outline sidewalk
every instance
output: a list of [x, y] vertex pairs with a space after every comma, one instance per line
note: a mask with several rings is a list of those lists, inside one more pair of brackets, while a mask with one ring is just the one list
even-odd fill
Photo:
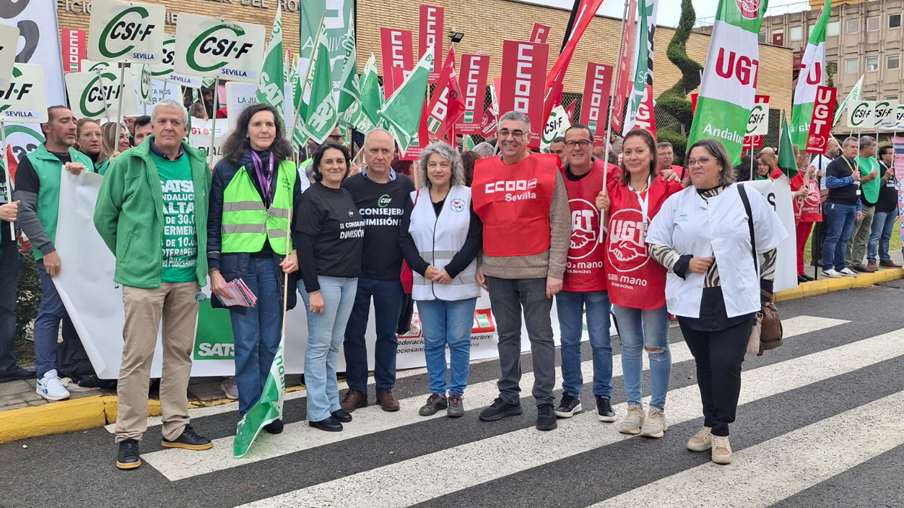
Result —
[[[70, 386], [71, 398], [65, 401], [49, 403], [35, 392], [35, 379], [24, 381], [16, 381], [0, 384], [0, 444], [33, 437], [84, 430], [114, 423], [118, 408], [116, 392], [107, 390], [74, 388]], [[871, 274], [861, 274], [857, 277], [825, 278], [801, 284], [795, 289], [778, 292], [775, 299], [779, 302], [858, 287], [864, 287], [904, 278], [904, 268], [894, 269], [883, 269]], [[188, 390], [190, 408], [210, 407], [231, 402], [220, 389], [222, 378], [216, 377], [192, 378]], [[286, 375], [287, 392], [302, 390], [301, 375]], [[161, 408], [154, 389], [150, 395], [149, 416], [158, 416]], [[902, 260], [902, 255], [899, 251], [892, 254], [892, 259], [899, 264]], [[808, 267], [809, 274], [814, 267]]]

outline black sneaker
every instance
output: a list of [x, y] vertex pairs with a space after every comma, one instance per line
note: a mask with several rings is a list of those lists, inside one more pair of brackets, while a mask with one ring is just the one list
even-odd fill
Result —
[[455, 418], [460, 417], [464, 415], [464, 411], [462, 399], [461, 395], [454, 393], [448, 397], [448, 403], [447, 416]]
[[574, 414], [582, 412], [582, 405], [580, 399], [569, 394], [563, 393], [560, 404], [555, 410], [555, 416], [562, 418], [571, 418]]
[[478, 418], [483, 421], [497, 421], [509, 416], [513, 416], [522, 414], [522, 409], [520, 403], [516, 404], [509, 404], [500, 398], [496, 398], [489, 408], [483, 409]]
[[210, 439], [201, 436], [196, 433], [190, 425], [186, 425], [181, 435], [177, 439], [170, 441], [163, 437], [162, 444], [163, 448], [180, 448], [197, 451], [202, 450], [206, 450], [212, 448], [213, 444]]
[[419, 415], [424, 416], [431, 416], [441, 409], [446, 409], [448, 405], [446, 396], [437, 393], [432, 393], [427, 400], [424, 406], [421, 407], [419, 411]]
[[615, 413], [612, 409], [609, 397], [596, 396], [596, 401], [598, 416], [598, 420], [604, 422], [616, 422], [616, 417]]
[[341, 409], [331, 412], [331, 416], [338, 421], [342, 423], [347, 423], [352, 421], [352, 415], [344, 410], [340, 408]]
[[279, 434], [284, 430], [284, 425], [281, 419], [277, 419], [263, 427], [265, 431], [271, 434]]
[[538, 430], [547, 431], [557, 428], [556, 416], [553, 408], [553, 404], [549, 403], [539, 404], [537, 408], [538, 413], [536, 427]]
[[139, 446], [137, 441], [133, 439], [128, 439], [119, 443], [119, 449], [116, 464], [117, 468], [124, 470], [134, 469], [140, 467], [142, 463], [139, 454]]

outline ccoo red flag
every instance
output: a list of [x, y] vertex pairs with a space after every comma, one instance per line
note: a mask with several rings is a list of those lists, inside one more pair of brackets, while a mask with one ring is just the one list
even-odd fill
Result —
[[446, 134], [453, 139], [449, 139], [450, 144], [454, 142], [454, 137], [452, 133], [454, 129], [454, 122], [466, 111], [465, 103], [458, 82], [455, 70], [455, 55], [453, 46], [449, 51], [440, 75], [438, 83], [427, 109], [427, 130], [433, 135], [441, 139]]

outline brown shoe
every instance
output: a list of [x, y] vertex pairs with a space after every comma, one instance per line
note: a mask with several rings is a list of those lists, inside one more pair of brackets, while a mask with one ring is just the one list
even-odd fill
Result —
[[865, 266], [861, 265], [853, 265], [851, 268], [855, 271], [863, 273], [871, 273], [876, 271], [875, 269], [871, 269]]
[[368, 405], [367, 395], [350, 389], [340, 403], [341, 409], [349, 413], [353, 412], [356, 408], [362, 408]]
[[872, 271], [873, 272], [877, 271], [878, 269], [878, 264], [874, 261], [869, 261], [866, 266], [867, 269]]
[[901, 268], [902, 265], [897, 264], [890, 260], [888, 261], [881, 261], [878, 266], [893, 268]]
[[400, 410], [400, 404], [395, 398], [392, 392], [392, 388], [390, 388], [385, 391], [377, 392], [376, 397], [377, 402], [381, 407], [384, 411], [393, 412]]

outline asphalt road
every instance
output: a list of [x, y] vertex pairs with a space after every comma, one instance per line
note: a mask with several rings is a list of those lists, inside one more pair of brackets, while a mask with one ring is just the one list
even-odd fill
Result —
[[[373, 406], [357, 411], [343, 433], [329, 434], [310, 428], [305, 420], [305, 399], [299, 395], [285, 404], [286, 431], [280, 436], [262, 435], [246, 459], [236, 460], [229, 455], [237, 417], [233, 406], [203, 410], [192, 418], [196, 431], [216, 440], [214, 450], [199, 452], [161, 449], [159, 425], [150, 427], [141, 446], [144, 465], [135, 471], [117, 471], [112, 433], [103, 428], [0, 445], [0, 507], [230, 507], [250, 503], [254, 506], [489, 506], [508, 507], [663, 506], [904, 507], [904, 487], [900, 484], [904, 467], [904, 334], [904, 280], [877, 287], [851, 290], [779, 304], [788, 337], [783, 347], [745, 362], [744, 384], [737, 422], [731, 427], [735, 461], [730, 467], [711, 464], [707, 453], [691, 453], [683, 446], [702, 424], [693, 362], [676, 327], [671, 330], [673, 365], [666, 415], [671, 425], [662, 440], [618, 435], [615, 424], [598, 423], [586, 375], [583, 401], [586, 413], [560, 422], [557, 430], [545, 433], [534, 430], [534, 400], [523, 398], [524, 415], [492, 423], [480, 422], [476, 415], [494, 396], [498, 365], [492, 361], [472, 365], [463, 418], [419, 417], [416, 412], [428, 393], [425, 373], [400, 378], [395, 391], [403, 410], [390, 415]], [[617, 359], [613, 403], [622, 418], [625, 400], [620, 367]], [[531, 378], [530, 355], [523, 356], [524, 378]], [[589, 347], [584, 346], [585, 372], [589, 372]], [[529, 396], [530, 385], [522, 380], [522, 395]]]

